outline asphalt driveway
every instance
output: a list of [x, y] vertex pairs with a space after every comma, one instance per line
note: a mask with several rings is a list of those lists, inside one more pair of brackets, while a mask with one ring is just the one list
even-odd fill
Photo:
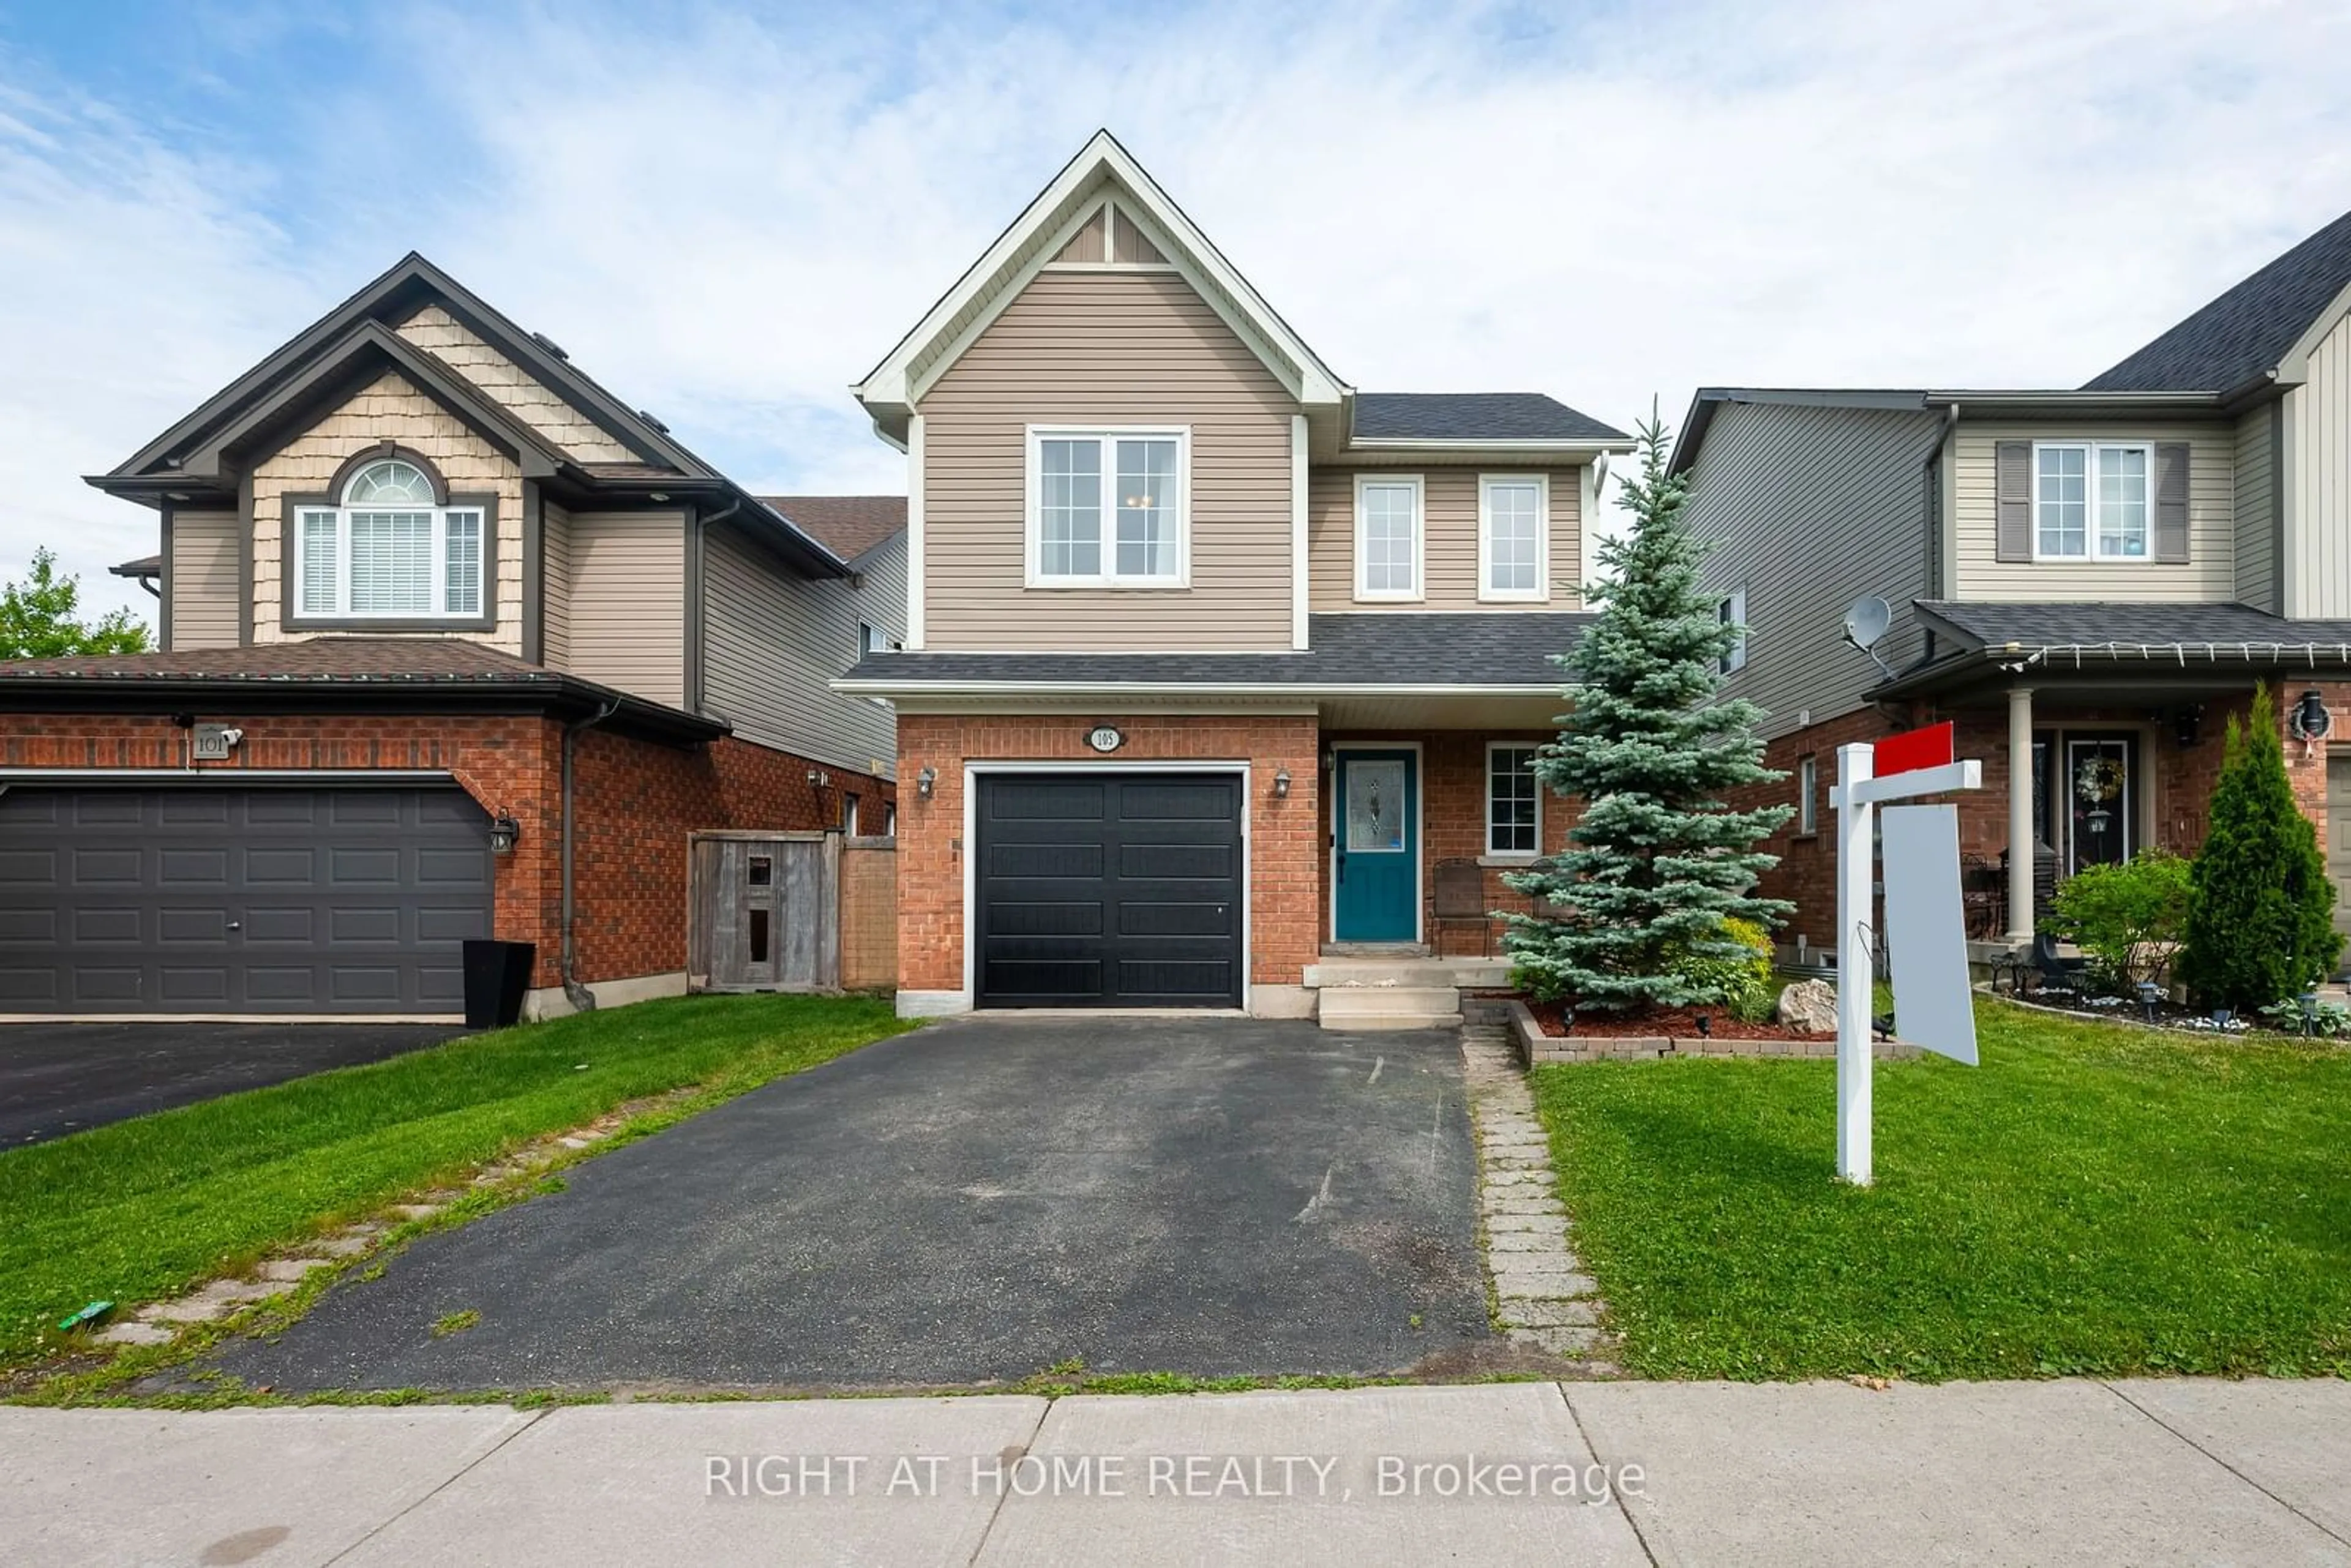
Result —
[[341, 1024], [79, 1023], [61, 1021], [0, 1025], [0, 1149], [35, 1143], [99, 1125], [335, 1068], [366, 1063], [445, 1041], [466, 1031], [454, 1026]]
[[[875, 1044], [569, 1171], [566, 1188], [418, 1241], [371, 1281], [340, 1285], [278, 1340], [225, 1345], [216, 1365], [251, 1384], [278, 1388], [552, 1388], [631, 1385], [824, 1387], [978, 1384], [1081, 1361], [1089, 1374], [1163, 1370], [1196, 1375], [1384, 1374], [1490, 1347], [1473, 1205], [1475, 1167], [1456, 1038], [1448, 1032], [1347, 1036], [1300, 1023], [1230, 1019], [1027, 1020], [1005, 1015], [946, 1023]], [[435, 1338], [435, 1322], [469, 1311], [478, 1326]]]

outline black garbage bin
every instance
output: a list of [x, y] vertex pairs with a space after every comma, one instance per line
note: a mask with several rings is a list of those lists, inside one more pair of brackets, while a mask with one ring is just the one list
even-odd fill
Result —
[[536, 943], [477, 939], [463, 941], [464, 998], [466, 1027], [475, 1029], [507, 1027], [518, 1022], [535, 961]]

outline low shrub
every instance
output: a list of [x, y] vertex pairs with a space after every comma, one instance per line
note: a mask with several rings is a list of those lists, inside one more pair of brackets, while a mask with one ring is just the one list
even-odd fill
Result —
[[2052, 929], [2077, 945], [2088, 957], [2096, 979], [2124, 992], [2158, 977], [2184, 933], [2191, 881], [2191, 862], [2167, 852], [2149, 849], [2128, 862], [2085, 868], [2057, 888], [2052, 909]]
[[1742, 1020], [1758, 1023], [1771, 1019], [1776, 1004], [1777, 991], [1773, 946], [1762, 926], [1736, 917], [1724, 919], [1718, 942], [1695, 946], [1671, 956], [1671, 972]]

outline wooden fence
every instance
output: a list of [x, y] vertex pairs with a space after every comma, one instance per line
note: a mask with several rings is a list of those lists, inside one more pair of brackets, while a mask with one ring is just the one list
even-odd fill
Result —
[[690, 834], [688, 983], [691, 989], [723, 992], [887, 989], [895, 984], [895, 841], [886, 838], [845, 838], [837, 832], [716, 831]]

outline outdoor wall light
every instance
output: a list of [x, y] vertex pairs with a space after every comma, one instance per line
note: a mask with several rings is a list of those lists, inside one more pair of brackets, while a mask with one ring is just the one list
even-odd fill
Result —
[[2325, 737], [2331, 728], [2331, 716], [2318, 690], [2312, 689], [2303, 693], [2289, 720], [2294, 737], [2308, 741]]
[[920, 768], [916, 776], [916, 786], [918, 797], [926, 800], [933, 798], [937, 773], [934, 768], [926, 766]]
[[1287, 768], [1279, 768], [1274, 776], [1272, 793], [1276, 800], [1288, 798], [1290, 792], [1291, 783], [1291, 776]]
[[512, 854], [517, 846], [521, 833], [520, 824], [510, 816], [500, 814], [493, 819], [489, 827], [490, 846], [495, 855], [504, 856]]

